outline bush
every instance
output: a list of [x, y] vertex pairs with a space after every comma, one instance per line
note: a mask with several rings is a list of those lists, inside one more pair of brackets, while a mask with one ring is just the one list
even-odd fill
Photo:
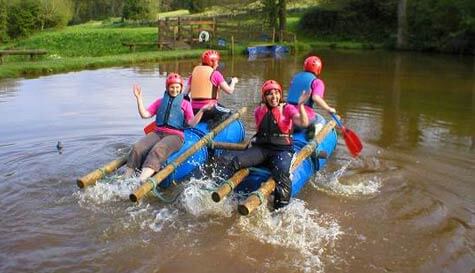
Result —
[[27, 36], [34, 32], [40, 24], [38, 20], [40, 8], [39, 4], [34, 0], [22, 0], [10, 5], [8, 9], [8, 26], [7, 31], [9, 36], [13, 38]]
[[155, 5], [153, 0], [127, 0], [124, 2], [123, 13], [123, 19], [138, 20], [136, 21], [143, 20], [155, 20], [158, 9]]
[[474, 16], [475, 10], [475, 5], [473, 1], [457, 0], [450, 1], [444, 0], [421, 0], [409, 2], [408, 10], [409, 42], [413, 48], [423, 50], [436, 50], [455, 53], [465, 53], [474, 54], [475, 44], [475, 20]]
[[337, 36], [343, 39], [365, 40], [369, 41], [380, 42], [387, 40], [392, 33], [396, 31], [397, 23], [397, 12], [395, 0], [386, 1], [380, 0], [351, 0], [344, 7], [337, 9], [315, 8], [304, 14], [299, 23], [298, 27], [300, 30], [309, 34], [331, 37]]
[[0, 43], [2, 43], [8, 41], [9, 39], [7, 31], [8, 29], [8, 20], [7, 5], [6, 0], [0, 0]]

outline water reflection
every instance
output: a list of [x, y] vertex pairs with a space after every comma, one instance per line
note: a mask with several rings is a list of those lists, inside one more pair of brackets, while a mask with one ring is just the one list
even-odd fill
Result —
[[[191, 181], [180, 202], [170, 205], [149, 199], [137, 205], [124, 200], [139, 181], [112, 176], [91, 188], [79, 191], [74, 184], [76, 178], [125, 153], [128, 147], [142, 135], [143, 120], [139, 119], [131, 88], [134, 82], [141, 84], [146, 105], [163, 94], [166, 73], [176, 71], [187, 77], [199, 60], [180, 60], [123, 68], [112, 68], [0, 82], [0, 187], [0, 205], [3, 209], [0, 237], [0, 251], [9, 263], [0, 263], [0, 271], [23, 272], [40, 268], [44, 271], [94, 271], [181, 272], [196, 271], [257, 272], [285, 272], [289, 271], [316, 272], [379, 272], [387, 270], [398, 272], [433, 272], [443, 268], [455, 272], [472, 272], [475, 265], [470, 254], [474, 243], [473, 196], [475, 108], [475, 60], [452, 56], [405, 53], [338, 51], [316, 51], [324, 60], [323, 79], [327, 86], [326, 99], [339, 110], [346, 124], [361, 136], [365, 149], [359, 160], [349, 161], [344, 145], [340, 145], [325, 171], [319, 175], [283, 213], [263, 211], [252, 218], [237, 218], [234, 202], [208, 205], [209, 194], [201, 191], [202, 185], [213, 181]], [[223, 74], [240, 78], [235, 95], [223, 95], [223, 104], [235, 109], [246, 106], [251, 109], [260, 102], [260, 86], [265, 79], [276, 79], [287, 87], [293, 74], [301, 69], [305, 56], [289, 56], [281, 59], [265, 58], [248, 61], [246, 57], [223, 56]], [[244, 118], [248, 135], [255, 131], [252, 110]]]

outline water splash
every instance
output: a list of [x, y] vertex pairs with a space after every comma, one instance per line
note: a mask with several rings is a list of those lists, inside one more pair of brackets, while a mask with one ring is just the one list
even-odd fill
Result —
[[80, 190], [73, 194], [79, 199], [79, 204], [84, 207], [84, 206], [88, 206], [92, 203], [97, 205], [111, 202], [115, 201], [119, 201], [128, 200], [130, 193], [140, 185], [140, 180], [136, 177], [124, 178], [119, 175], [113, 175], [104, 178], [100, 180], [93, 186], [88, 187], [83, 190]]
[[350, 197], [354, 197], [373, 196], [378, 193], [381, 187], [383, 179], [374, 173], [364, 173], [362, 174], [354, 173], [344, 176], [352, 164], [356, 160], [350, 160], [333, 173], [328, 174], [321, 172], [317, 173], [310, 183], [314, 188], [333, 194]]
[[198, 179], [192, 178], [182, 193], [180, 202], [184, 209], [189, 213], [196, 217], [208, 215], [211, 215], [227, 217], [231, 217], [233, 211], [237, 206], [237, 201], [233, 198], [228, 198], [218, 203], [214, 202], [211, 198], [211, 193], [218, 185], [213, 181], [209, 179]]
[[[261, 206], [254, 214], [249, 217], [240, 217], [237, 224], [238, 232], [254, 238], [264, 243], [281, 247], [288, 250], [292, 249], [297, 252], [295, 256], [287, 257], [286, 261], [276, 266], [296, 268], [300, 271], [305, 272], [324, 272], [324, 267], [325, 261], [334, 259], [331, 253], [335, 243], [343, 233], [335, 219], [328, 215], [323, 215], [314, 210], [306, 209], [304, 200], [294, 199], [289, 205], [277, 211], [271, 212], [265, 206]], [[234, 232], [231, 228], [230, 232]]]

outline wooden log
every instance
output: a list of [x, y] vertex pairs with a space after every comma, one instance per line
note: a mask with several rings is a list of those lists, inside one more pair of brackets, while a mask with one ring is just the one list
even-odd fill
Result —
[[247, 199], [245, 203], [238, 205], [238, 212], [242, 215], [247, 216], [262, 204], [263, 200], [260, 199], [262, 198], [266, 198], [274, 191], [276, 183], [274, 179], [272, 177], [262, 184], [258, 191], [258, 192], [251, 194]]
[[248, 176], [250, 172], [249, 168], [245, 168], [238, 171], [230, 178], [215, 191], [212, 194], [212, 200], [216, 202], [220, 202], [222, 200], [228, 195]]
[[210, 146], [211, 149], [215, 149], [234, 150], [245, 150], [249, 146], [251, 139], [249, 139], [240, 143], [236, 143], [220, 142], [216, 142], [212, 141], [209, 146]]
[[[271, 177], [265, 182], [264, 182], [258, 190], [250, 195], [242, 204], [238, 205], [238, 212], [242, 215], [248, 215], [254, 211], [258, 207], [262, 204], [263, 199], [267, 199], [270, 194], [274, 191], [276, 183], [274, 179]], [[293, 164], [292, 164], [290, 172], [295, 171], [300, 164], [308, 157], [313, 153], [316, 147], [327, 135], [337, 124], [332, 120], [326, 123], [326, 124], [316, 135], [313, 140], [303, 147], [296, 156]]]
[[86, 175], [78, 179], [77, 180], [77, 184], [79, 188], [83, 188], [87, 186], [92, 185], [96, 183], [96, 181], [113, 172], [122, 166], [127, 162], [127, 156], [124, 156], [119, 158], [108, 163], [102, 167], [93, 171]]
[[192, 155], [198, 150], [209, 143], [217, 134], [234, 121], [243, 115], [247, 111], [247, 107], [243, 107], [237, 112], [232, 115], [216, 127], [209, 133], [204, 136], [196, 143], [186, 151], [175, 159], [174, 161], [161, 170], [150, 179], [146, 181], [133, 193], [129, 197], [131, 201], [136, 202], [153, 189], [153, 187], [159, 184], [175, 170], [178, 165], [179, 165]]

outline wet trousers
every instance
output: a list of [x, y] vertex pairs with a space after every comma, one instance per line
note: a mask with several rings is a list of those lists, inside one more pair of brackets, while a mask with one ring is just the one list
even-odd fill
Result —
[[147, 167], [157, 171], [159, 171], [163, 162], [174, 152], [181, 148], [183, 144], [183, 139], [176, 135], [172, 135], [159, 132], [155, 132], [146, 135], [133, 145], [133, 147], [128, 157], [127, 166], [133, 169], [138, 169]]
[[253, 146], [243, 151], [234, 151], [223, 156], [219, 162], [222, 162], [222, 178], [227, 179], [233, 175], [238, 169], [261, 165], [270, 169], [271, 175], [276, 182], [276, 188], [274, 192], [274, 208], [280, 208], [285, 206], [289, 203], [291, 195], [291, 188], [290, 169], [293, 153], [292, 151], [280, 151], [258, 146]]

